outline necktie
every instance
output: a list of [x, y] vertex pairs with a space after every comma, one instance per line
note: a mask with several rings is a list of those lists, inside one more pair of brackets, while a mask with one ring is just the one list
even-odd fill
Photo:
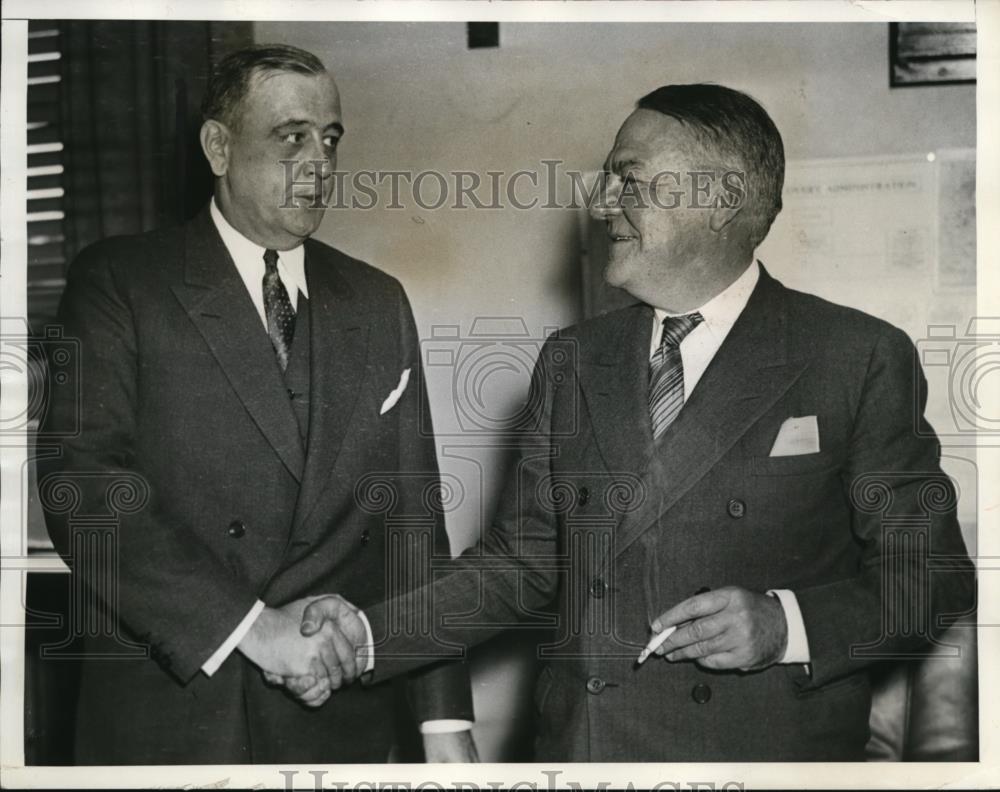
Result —
[[677, 416], [684, 403], [684, 385], [683, 364], [679, 346], [682, 340], [704, 319], [698, 312], [686, 315], [664, 317], [662, 339], [660, 345], [650, 361], [650, 377], [649, 406], [654, 440], [658, 440]]
[[282, 370], [287, 368], [290, 349], [294, 337], [295, 323], [295, 315], [287, 291], [278, 274], [277, 268], [278, 254], [275, 250], [267, 249], [264, 254], [265, 273], [262, 281], [267, 330]]

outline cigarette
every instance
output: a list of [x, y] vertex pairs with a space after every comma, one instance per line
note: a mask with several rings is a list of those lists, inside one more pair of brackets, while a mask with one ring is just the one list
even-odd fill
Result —
[[675, 632], [677, 628], [676, 626], [670, 626], [652, 638], [650, 640], [638, 657], [638, 664], [641, 664]]

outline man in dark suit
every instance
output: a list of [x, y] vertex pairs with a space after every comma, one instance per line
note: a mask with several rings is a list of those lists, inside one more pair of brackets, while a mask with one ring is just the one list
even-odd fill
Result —
[[[429, 600], [425, 591], [365, 610], [374, 631], [373, 681], [414, 668], [446, 647], [473, 645], [515, 621], [539, 622], [552, 599], [558, 604], [556, 638], [538, 647], [544, 666], [537, 684], [537, 759], [548, 761], [773, 761], [862, 760], [868, 735], [870, 666], [879, 659], [916, 656], [934, 640], [949, 618], [973, 607], [974, 575], [956, 519], [954, 488], [939, 466], [939, 446], [923, 417], [925, 383], [908, 337], [887, 322], [782, 286], [752, 256], [781, 207], [784, 158], [780, 134], [762, 107], [745, 94], [715, 85], [673, 85], [646, 95], [620, 129], [606, 164], [606, 200], [594, 210], [606, 221], [610, 252], [605, 279], [640, 300], [638, 304], [582, 322], [550, 339], [540, 355], [531, 392], [540, 394], [538, 433], [526, 439], [489, 531], [432, 588], [433, 630], [424, 636], [403, 635], [391, 626]], [[357, 643], [361, 624], [340, 597], [314, 601], [304, 612], [304, 636], [333, 620]], [[672, 631], [651, 659], [636, 662], [647, 641]], [[951, 568], [931, 574], [931, 558]], [[307, 692], [304, 681], [290, 681], [292, 690]]]
[[[363, 607], [391, 595], [384, 558], [391, 541], [384, 514], [360, 502], [355, 491], [364, 477], [381, 476], [394, 490], [394, 509], [419, 518], [408, 522], [404, 539], [429, 543], [446, 555], [448, 542], [440, 512], [428, 507], [427, 491], [439, 485], [433, 438], [420, 433], [427, 420], [414, 320], [401, 284], [379, 271], [311, 238], [330, 198], [342, 123], [338, 88], [316, 56], [290, 46], [261, 46], [231, 54], [216, 68], [205, 100], [201, 144], [215, 176], [215, 200], [183, 227], [103, 241], [82, 252], [71, 268], [59, 315], [67, 337], [80, 340], [80, 402], [65, 397], [53, 405], [48, 431], [71, 426], [79, 409], [80, 429], [46, 465], [40, 485], [53, 541], [78, 579], [77, 618], [102, 627], [86, 640], [77, 715], [76, 762], [83, 764], [383, 762], [393, 743], [393, 686], [352, 687], [324, 710], [306, 708], [262, 677], [309, 674], [319, 680], [312, 705], [353, 676], [351, 648], [330, 628], [305, 638], [298, 631], [307, 597], [335, 589]], [[468, 670], [459, 662], [411, 674], [406, 687], [431, 760], [473, 760]], [[118, 518], [110, 533], [100, 526], [110, 512]]]

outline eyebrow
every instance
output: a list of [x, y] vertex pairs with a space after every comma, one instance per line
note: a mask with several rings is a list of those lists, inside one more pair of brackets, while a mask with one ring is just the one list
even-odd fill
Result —
[[627, 157], [620, 160], [610, 157], [606, 162], [606, 169], [621, 169], [642, 164], [640, 161], [633, 157]]
[[[274, 126], [272, 131], [276, 132], [286, 127], [297, 126], [309, 126], [312, 122], [305, 119], [287, 119]], [[342, 124], [338, 122], [333, 122], [324, 126], [324, 131], [331, 130], [335, 131], [338, 135], [343, 136], [345, 130]]]

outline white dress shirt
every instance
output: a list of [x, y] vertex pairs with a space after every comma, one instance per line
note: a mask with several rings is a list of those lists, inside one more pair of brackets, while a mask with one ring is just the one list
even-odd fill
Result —
[[[266, 330], [267, 323], [262, 284], [266, 266], [264, 260], [265, 249], [248, 239], [233, 227], [222, 214], [213, 198], [210, 207], [210, 214], [221, 237], [245, 285]], [[293, 249], [279, 252], [277, 267], [279, 276], [287, 291], [293, 310], [297, 310], [299, 291], [308, 300], [308, 289], [305, 275], [303, 246], [299, 246]], [[257, 600], [245, 617], [225, 641], [202, 666], [201, 671], [211, 677], [241, 642], [265, 607], [265, 603]], [[425, 734], [461, 731], [471, 729], [471, 721], [441, 719], [420, 723], [420, 731]], [[358, 611], [366, 631], [369, 648], [373, 644], [372, 632], [366, 616]], [[367, 671], [373, 667], [372, 651], [368, 649]]]
[[[210, 207], [210, 214], [223, 241], [245, 285], [265, 328], [267, 326], [262, 283], [266, 267], [264, 260], [265, 249], [245, 237], [228, 222], [218, 208], [213, 197]], [[308, 289], [305, 275], [303, 246], [300, 245], [290, 250], [278, 252], [277, 268], [279, 276], [287, 291], [293, 310], [297, 310], [299, 291], [308, 300]]]
[[[687, 334], [679, 345], [683, 366], [685, 402], [687, 400], [744, 309], [759, 279], [760, 271], [759, 264], [754, 262], [724, 290], [700, 307], [684, 313], [699, 312], [704, 320]], [[786, 618], [788, 634], [786, 650], [779, 663], [809, 663], [810, 658], [806, 631], [797, 599], [791, 590], [768, 590], [769, 595], [777, 597], [782, 606]], [[655, 316], [651, 333], [650, 358], [656, 353], [662, 338], [662, 324], [665, 317], [676, 315], [654, 307]]]

